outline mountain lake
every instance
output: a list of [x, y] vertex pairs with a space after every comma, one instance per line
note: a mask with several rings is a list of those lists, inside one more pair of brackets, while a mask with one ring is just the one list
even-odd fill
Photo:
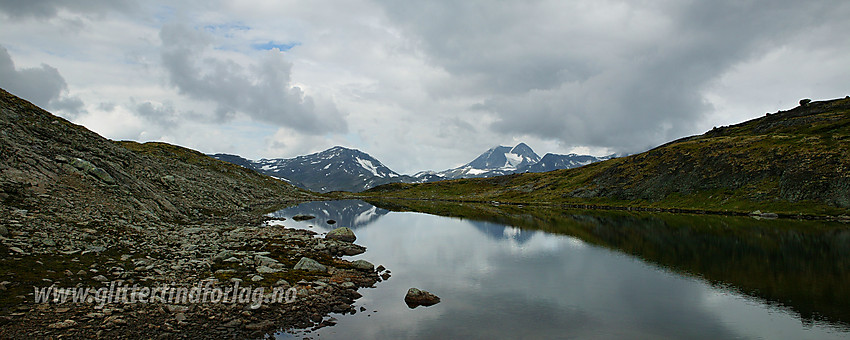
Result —
[[[364, 259], [387, 268], [392, 276], [370, 288], [358, 290], [364, 296], [355, 301], [356, 314], [331, 314], [338, 324], [316, 330], [279, 331], [277, 338], [351, 339], [386, 338], [559, 339], [563, 338], [698, 339], [834, 339], [850, 337], [850, 227], [847, 223], [742, 217], [541, 208], [517, 206], [423, 202], [372, 202], [349, 200], [306, 203], [269, 214], [284, 220], [267, 222], [324, 233], [339, 226], [351, 227], [366, 252], [346, 259]], [[441, 302], [432, 306], [409, 309], [403, 298], [411, 286], [439, 295]], [[298, 214], [316, 215], [316, 219], [295, 222], [290, 218]]]

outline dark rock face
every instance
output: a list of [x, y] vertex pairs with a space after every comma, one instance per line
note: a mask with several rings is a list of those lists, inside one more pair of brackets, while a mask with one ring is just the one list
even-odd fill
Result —
[[410, 288], [407, 292], [404, 299], [406, 303], [411, 309], [415, 308], [419, 306], [430, 306], [436, 304], [440, 302], [440, 298], [433, 294], [429, 292], [415, 288]]

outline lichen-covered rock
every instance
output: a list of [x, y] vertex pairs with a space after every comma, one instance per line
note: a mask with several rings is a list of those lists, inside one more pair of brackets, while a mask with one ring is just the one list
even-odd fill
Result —
[[292, 268], [296, 270], [301, 270], [321, 272], [327, 272], [327, 267], [310, 258], [302, 257], [299, 262]]
[[342, 241], [347, 242], [353, 242], [356, 240], [356, 236], [350, 228], [345, 227], [341, 227], [330, 231], [325, 237], [327, 239], [333, 239]]
[[356, 269], [366, 271], [374, 271], [375, 269], [374, 265], [371, 263], [365, 260], [359, 259], [361, 260], [356, 260], [351, 263], [352, 266]]

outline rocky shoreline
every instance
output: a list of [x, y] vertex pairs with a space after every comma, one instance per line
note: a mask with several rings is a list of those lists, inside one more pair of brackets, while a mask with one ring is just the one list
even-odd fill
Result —
[[[299, 202], [325, 199], [281, 181], [229, 163], [216, 160], [197, 151], [170, 144], [111, 141], [0, 89], [0, 338], [257, 338], [286, 329], [306, 329], [334, 324], [328, 313], [356, 313], [352, 303], [359, 297], [358, 288], [371, 287], [381, 278], [369, 263], [344, 261], [341, 256], [360, 254], [366, 249], [350, 242], [320, 238], [309, 231], [295, 230], [265, 223], [263, 214]], [[238, 286], [276, 302], [261, 304], [245, 298], [226, 303], [221, 300], [193, 300], [190, 288], [203, 286], [208, 293]], [[132, 288], [129, 300], [111, 301], [114, 287]], [[156, 288], [176, 293], [182, 299], [165, 299]], [[315, 266], [294, 268], [303, 257], [313, 260]], [[48, 296], [58, 299], [49, 303], [36, 303], [37, 298]]]
[[[261, 216], [255, 216], [252, 223], [231, 224], [224, 221], [185, 225], [162, 223], [146, 225], [123, 225], [116, 221], [94, 221], [67, 226], [46, 221], [43, 214], [16, 209], [8, 213], [13, 217], [2, 222], [0, 237], [0, 296], [2, 300], [0, 338], [34, 338], [67, 337], [95, 338], [112, 337], [193, 338], [261, 338], [283, 330], [314, 329], [335, 324], [335, 319], [327, 317], [331, 313], [357, 313], [353, 301], [360, 297], [358, 288], [373, 287], [381, 279], [373, 264], [363, 260], [351, 262], [341, 257], [363, 253], [365, 248], [350, 242], [322, 237], [309, 230], [299, 230], [263, 223]], [[36, 303], [35, 288], [57, 287], [64, 288], [102, 288], [116, 285], [126, 287], [185, 287], [201, 286], [226, 289], [235, 285], [262, 289], [267, 301], [274, 291], [287, 292], [286, 300], [263, 304], [252, 301], [180, 303], [135, 291], [133, 297], [154, 300], [147, 303], [103, 303], [90, 296], [88, 302]], [[309, 259], [322, 269], [301, 266], [302, 259]]]

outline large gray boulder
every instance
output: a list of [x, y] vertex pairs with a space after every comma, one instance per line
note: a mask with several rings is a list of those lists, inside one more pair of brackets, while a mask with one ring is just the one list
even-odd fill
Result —
[[356, 237], [352, 230], [346, 227], [341, 227], [330, 231], [325, 237], [327, 239], [333, 239], [342, 241], [347, 242], [354, 242], [356, 239]]
[[361, 260], [356, 260], [351, 263], [354, 268], [363, 271], [367, 271], [372, 272], [376, 269], [375, 268], [373, 264], [365, 260], [359, 259]]
[[295, 265], [293, 269], [298, 270], [312, 271], [321, 272], [326, 272], [328, 271], [327, 267], [310, 258], [302, 257], [296, 265]]

